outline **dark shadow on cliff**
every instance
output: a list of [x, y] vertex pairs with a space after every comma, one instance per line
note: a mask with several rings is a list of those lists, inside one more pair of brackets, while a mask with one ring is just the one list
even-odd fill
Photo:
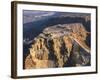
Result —
[[[46, 28], [54, 25], [61, 24], [65, 24], [78, 23], [82, 23], [86, 29], [87, 31], [92, 32], [90, 31], [91, 29], [90, 25], [91, 27], [91, 21], [90, 20], [86, 21], [85, 18], [77, 17], [51, 17], [53, 18], [45, 19], [37, 21], [24, 24], [23, 25], [23, 39], [28, 38], [30, 40], [32, 40], [36, 37]], [[29, 44], [23, 44], [23, 54], [24, 54], [23, 58], [24, 56], [23, 60], [24, 62], [26, 57], [29, 53], [29, 47], [31, 47], [31, 43]], [[90, 43], [91, 41], [89, 36], [86, 41], [89, 46], [91, 46]]]

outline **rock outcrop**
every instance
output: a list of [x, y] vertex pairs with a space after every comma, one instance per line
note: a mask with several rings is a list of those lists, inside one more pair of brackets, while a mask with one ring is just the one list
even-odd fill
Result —
[[33, 41], [32, 47], [29, 49], [30, 51], [29, 55], [26, 57], [25, 62], [25, 69], [38, 68], [44, 68], [61, 67], [67, 67], [68, 65], [73, 66], [84, 66], [90, 64], [90, 54], [86, 54], [89, 53], [90, 53], [90, 48], [87, 46], [86, 41], [87, 35], [90, 34], [90, 33], [86, 31], [84, 26], [82, 24], [78, 23], [75, 23], [71, 24], [66, 24], [60, 25], [60, 24], [52, 26], [48, 26], [50, 27], [44, 29], [42, 33], [36, 37]]

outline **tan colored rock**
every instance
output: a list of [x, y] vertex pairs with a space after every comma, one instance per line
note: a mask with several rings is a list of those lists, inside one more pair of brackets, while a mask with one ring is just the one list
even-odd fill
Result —
[[70, 53], [72, 49], [72, 43], [73, 45], [72, 41], [68, 36], [64, 36], [63, 39], [64, 42], [67, 50], [68, 52], [68, 56], [70, 56]]
[[62, 44], [60, 39], [59, 38], [55, 38], [54, 40], [53, 38], [53, 43], [54, 43], [53, 47], [54, 49], [54, 53], [56, 56], [58, 60], [58, 66], [61, 67], [62, 67], [64, 63], [63, 64], [63, 59], [61, 54], [61, 50]]
[[[50, 27], [44, 30], [44, 33], [39, 36], [34, 39], [34, 43], [33, 43], [31, 48], [29, 49], [30, 51], [29, 55], [26, 58], [25, 63], [25, 67], [26, 69], [37, 68], [47, 68], [58, 67], [62, 67], [67, 63], [68, 59], [73, 51], [72, 52], [73, 48], [73, 45], [75, 42], [79, 44], [83, 49], [89, 53], [90, 53], [90, 49], [86, 44], [85, 42], [87, 35], [88, 32], [85, 29], [83, 25], [79, 23], [74, 23], [76, 24], [68, 24], [60, 25], [60, 26], [63, 26], [61, 27], [56, 27], [59, 25], [55, 26]], [[54, 59], [50, 59], [51, 52], [52, 54], [51, 58], [52, 57], [56, 56], [55, 57]], [[51, 43], [47, 42], [49, 41], [53, 42]], [[49, 35], [51, 36], [46, 36]], [[51, 48], [53, 49], [48, 49]], [[76, 66], [78, 66], [77, 64]], [[53, 51], [50, 51], [51, 50]]]
[[30, 69], [35, 68], [36, 63], [33, 61], [31, 55], [29, 55], [26, 57], [25, 64], [25, 69]]
[[29, 69], [42, 68], [50, 68], [48, 67], [52, 68], [50, 67], [55, 67], [55, 65], [53, 61], [51, 60], [40, 60], [36, 58], [33, 59], [31, 56], [30, 54], [29, 57], [28, 55], [25, 61], [25, 69]]

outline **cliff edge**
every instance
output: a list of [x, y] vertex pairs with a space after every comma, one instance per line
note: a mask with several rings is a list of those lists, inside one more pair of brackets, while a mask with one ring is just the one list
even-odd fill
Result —
[[85, 27], [80, 23], [74, 23], [72, 24], [62, 24], [64, 25], [58, 24], [59, 25], [50, 26], [46, 28], [36, 37], [34, 39], [30, 49], [29, 48], [30, 53], [29, 54], [26, 58], [25, 61], [25, 69], [38, 68], [48, 68], [61, 67], [78, 66], [83, 66], [90, 65], [90, 47], [87, 45], [86, 40], [87, 36], [90, 36], [90, 32], [86, 31]]

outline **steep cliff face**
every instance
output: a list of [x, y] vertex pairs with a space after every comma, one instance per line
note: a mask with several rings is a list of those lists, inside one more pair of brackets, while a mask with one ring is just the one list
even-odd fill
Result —
[[31, 48], [29, 49], [30, 51], [29, 55], [26, 58], [25, 63], [25, 67], [26, 69], [37, 68], [44, 68], [61, 67], [67, 67], [70, 63], [70, 66], [80, 66], [90, 64], [89, 61], [90, 63], [90, 54], [86, 54], [89, 53], [90, 53], [90, 48], [86, 45], [85, 41], [86, 41], [87, 34], [90, 32], [87, 32], [82, 24], [78, 23], [73, 23], [75, 24], [69, 24], [57, 25], [51, 26], [43, 30], [43, 32], [37, 37], [33, 40], [33, 43]]

